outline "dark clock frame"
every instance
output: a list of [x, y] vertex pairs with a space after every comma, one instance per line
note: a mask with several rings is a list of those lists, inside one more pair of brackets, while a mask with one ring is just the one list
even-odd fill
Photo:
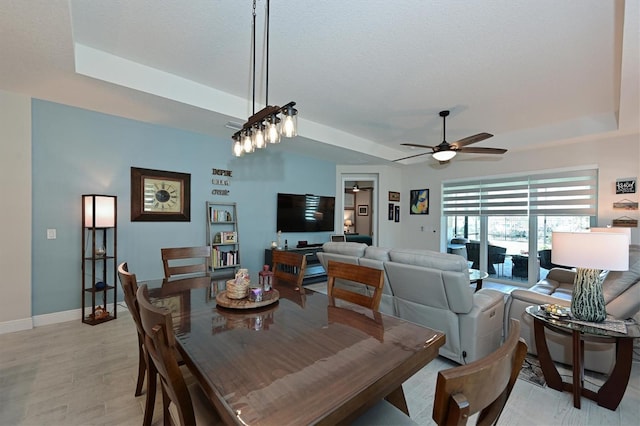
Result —
[[[179, 222], [190, 222], [190, 185], [191, 175], [187, 173], [174, 172], [150, 169], [131, 167], [131, 221], [156, 221]], [[145, 178], [158, 179], [168, 179], [180, 181], [182, 198], [181, 203], [181, 210], [179, 213], [151, 212], [145, 212], [143, 208], [144, 204], [144, 190], [143, 181]]]

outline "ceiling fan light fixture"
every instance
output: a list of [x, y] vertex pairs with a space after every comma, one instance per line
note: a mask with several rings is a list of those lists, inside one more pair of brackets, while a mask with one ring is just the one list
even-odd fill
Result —
[[360, 189], [357, 183], [355, 184], [354, 185], [352, 189], [352, 192], [359, 192], [360, 190]]
[[438, 151], [433, 153], [432, 156], [434, 159], [440, 162], [445, 162], [450, 160], [456, 156], [456, 151], [452, 150], [441, 150], [443, 151]]

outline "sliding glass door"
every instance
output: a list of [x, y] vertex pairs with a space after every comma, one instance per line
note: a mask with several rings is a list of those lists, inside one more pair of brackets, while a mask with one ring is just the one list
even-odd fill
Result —
[[[508, 281], [528, 286], [543, 278], [554, 265], [551, 261], [551, 232], [556, 231], [581, 231], [595, 225], [597, 200], [597, 170], [587, 169], [575, 171], [488, 179], [480, 178], [472, 181], [443, 183], [442, 211], [446, 217], [446, 234], [449, 242], [450, 252], [467, 255], [470, 267], [488, 272], [491, 278], [501, 281]], [[460, 244], [465, 244], [466, 251], [459, 250]]]

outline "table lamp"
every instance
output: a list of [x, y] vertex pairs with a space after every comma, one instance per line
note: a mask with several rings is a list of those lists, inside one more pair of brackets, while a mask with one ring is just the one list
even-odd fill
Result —
[[617, 231], [570, 232], [552, 232], [552, 263], [577, 267], [571, 302], [571, 315], [577, 319], [592, 322], [603, 322], [606, 318], [606, 313], [601, 274], [602, 270], [628, 271], [630, 232], [622, 232]]
[[344, 221], [345, 231], [346, 232], [348, 232], [350, 227], [354, 224], [353, 223], [351, 219], [347, 219]]

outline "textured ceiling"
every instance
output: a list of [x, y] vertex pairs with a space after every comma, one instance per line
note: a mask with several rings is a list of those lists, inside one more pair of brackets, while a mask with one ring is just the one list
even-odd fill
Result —
[[[496, 136], [475, 145], [515, 150], [617, 133], [638, 133], [639, 27], [639, 0], [589, 0], [574, 1], [536, 0], [457, 1], [453, 0], [331, 0], [315, 1], [271, 0], [269, 103], [282, 105], [292, 100], [298, 103], [300, 136], [277, 146], [345, 164], [384, 164], [391, 160], [422, 152], [399, 146], [402, 141], [436, 146], [443, 138], [439, 110], [453, 111], [447, 122], [447, 140], [451, 142], [482, 131]], [[252, 2], [248, 0], [116, 0], [102, 1], [0, 0], [0, 90], [27, 94], [34, 97], [215, 136], [223, 149], [230, 149], [231, 130], [223, 126], [228, 121], [243, 122], [252, 111], [250, 51]], [[256, 110], [264, 104], [263, 51], [265, 0], [257, 0], [258, 73]], [[408, 162], [433, 160], [427, 155]]]

